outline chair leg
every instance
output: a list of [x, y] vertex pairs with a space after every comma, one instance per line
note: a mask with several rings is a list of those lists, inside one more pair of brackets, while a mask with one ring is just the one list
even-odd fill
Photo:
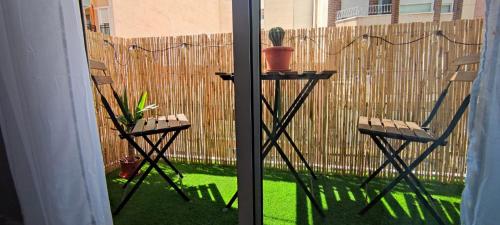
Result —
[[[408, 175], [410, 179], [414, 180], [413, 181], [422, 192], [426, 195], [429, 200], [430, 201], [434, 201], [434, 199], [430, 193], [428, 192], [424, 186], [415, 175], [411, 172]], [[408, 167], [404, 160], [397, 154], [396, 154], [394, 149], [390, 144], [385, 138], [380, 138], [383, 142], [388, 148], [388, 149], [392, 154], [397, 161], [402, 165], [403, 169], [407, 169]]]
[[[363, 188], [383, 170], [386, 166], [390, 164], [390, 160], [388, 159], [386, 159], [386, 161], [366, 179], [364, 180], [360, 186], [360, 188]], [[404, 150], [411, 142], [410, 141], [406, 141], [393, 153], [394, 155], [398, 154]]]
[[374, 141], [384, 154], [391, 162], [400, 174], [400, 175], [385, 188], [367, 205], [358, 213], [362, 215], [370, 209], [377, 203], [387, 194], [403, 179], [407, 182], [409, 186], [415, 193], [417, 197], [433, 216], [439, 224], [445, 224], [440, 217], [434, 209], [429, 203], [422, 195], [420, 191], [416, 187], [413, 181], [408, 177], [412, 170], [436, 148], [429, 148], [410, 165], [404, 172], [394, 159], [389, 152], [375, 136], [371, 135], [371, 136]]
[[113, 213], [116, 215], [118, 214], [143, 182], [146, 177], [148, 176], [152, 169], [155, 169], [174, 189], [186, 202], [190, 200], [185, 194], [161, 169], [157, 164], [160, 159], [161, 159], [160, 155], [164, 154], [168, 148], [173, 142], [180, 132], [181, 131], [175, 131], [175, 132], [164, 147], [160, 151], [160, 153], [153, 161], [150, 157], [133, 139], [127, 137], [127, 139], [136, 149], [141, 155], [144, 159], [146, 161], [150, 164], [143, 175], [139, 178], [138, 182], [134, 185], [131, 191], [127, 193], [127, 194]]
[[135, 192], [137, 191], [140, 186], [151, 171], [153, 167], [148, 167], [144, 174], [141, 176], [137, 182], [132, 188], [126, 195], [115, 210], [113, 212], [114, 215], [117, 215], [123, 208], [130, 199]]
[[183, 176], [179, 170], [168, 160], [164, 154], [160, 154], [160, 150], [156, 147], [159, 145], [153, 145], [153, 142], [146, 136], [144, 136], [144, 138], [148, 144], [149, 144], [153, 147], [152, 148], [153, 151], [158, 153], [158, 154], [165, 162], [175, 173], [179, 175], [180, 178], [183, 178]]
[[[175, 131], [175, 133], [170, 138], [167, 143], [160, 151], [159, 155], [155, 158], [156, 162], [156, 163], [150, 163], [150, 166], [147, 168], [151, 167], [155, 167], [154, 168], [174, 189], [184, 200], [189, 201], [189, 199], [184, 193], [161, 169], [157, 164], [162, 155], [163, 155], [173, 142], [176, 138], [180, 132], [181, 131]], [[149, 159], [148, 161], [151, 159], [147, 158]]]
[[[125, 189], [135, 177], [142, 168], [147, 161], [148, 160], [143, 159], [141, 162], [133, 172], [129, 178], [127, 180], [125, 184], [123, 184], [122, 188]], [[153, 145], [152, 144], [153, 148], [157, 148], [161, 142], [162, 142], [165, 137], [167, 133], [164, 133], [156, 143], [156, 144]], [[148, 157], [149, 157], [153, 154], [154, 150], [155, 149], [151, 149], [148, 153]]]
[[167, 159], [166, 156], [163, 155], [161, 156], [162, 158], [169, 167], [181, 178], [183, 178], [183, 174], [172, 164], [172, 162]]

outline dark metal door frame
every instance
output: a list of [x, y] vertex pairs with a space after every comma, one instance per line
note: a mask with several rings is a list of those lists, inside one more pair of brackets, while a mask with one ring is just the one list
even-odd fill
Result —
[[232, 4], [233, 24], [234, 71], [237, 75], [234, 80], [235, 86], [236, 148], [239, 198], [238, 211], [240, 225], [259, 225], [263, 224], [262, 197], [262, 179], [261, 156], [261, 109], [260, 96], [261, 92], [260, 79], [260, 0], [233, 0]]

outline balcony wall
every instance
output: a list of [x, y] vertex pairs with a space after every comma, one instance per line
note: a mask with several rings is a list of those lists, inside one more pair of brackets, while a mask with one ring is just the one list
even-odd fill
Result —
[[[341, 27], [344, 26], [364, 26], [384, 24], [391, 24], [391, 14], [385, 14], [383, 15], [377, 15], [361, 16], [344, 19], [337, 21], [336, 25]], [[432, 22], [433, 18], [433, 13], [410, 13], [406, 14], [400, 14], [399, 19], [400, 23], [428, 22]], [[452, 21], [452, 13], [441, 13], [441, 21]]]

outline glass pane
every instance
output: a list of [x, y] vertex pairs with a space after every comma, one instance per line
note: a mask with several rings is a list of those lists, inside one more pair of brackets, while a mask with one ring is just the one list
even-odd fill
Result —
[[400, 13], [415, 13], [428, 12], [432, 12], [432, 4], [430, 3], [426, 4], [418, 4], [404, 5], [400, 5]]
[[443, 4], [441, 8], [441, 12], [444, 13], [448, 13], [452, 12], [452, 4]]

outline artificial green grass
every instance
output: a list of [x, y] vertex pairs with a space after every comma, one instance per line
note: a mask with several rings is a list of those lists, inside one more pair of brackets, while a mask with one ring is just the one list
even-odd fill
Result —
[[[402, 224], [437, 224], [430, 214], [418, 204], [414, 194], [403, 184], [398, 185], [395, 189], [365, 215], [361, 216], [357, 214], [365, 203], [365, 191], [358, 187], [363, 177], [332, 175], [320, 176], [317, 181], [312, 181], [306, 174], [302, 176], [314, 190], [314, 194], [321, 202], [327, 216], [323, 219], [312, 207], [305, 194], [289, 172], [267, 169], [264, 173], [264, 224], [301, 224], [377, 225]], [[226, 212], [221, 211], [236, 189], [236, 172], [234, 167], [228, 167], [212, 165], [188, 165], [176, 163], [177, 168], [184, 173], [184, 177], [181, 181], [166, 165], [160, 165], [185, 191], [192, 201], [186, 202], [154, 171], [148, 177], [120, 214], [114, 217], [114, 225], [207, 225], [212, 224], [216, 225], [237, 224], [237, 204], [230, 210]], [[464, 184], [444, 184], [433, 182], [423, 183], [436, 200], [435, 205], [439, 213], [448, 224], [459, 224], [459, 217], [460, 195]], [[111, 205], [113, 209], [117, 206], [124, 192], [120, 185], [126, 180], [117, 178], [118, 170], [107, 175], [108, 188]], [[391, 180], [381, 179], [374, 179], [368, 187], [369, 196], [373, 197]]]

